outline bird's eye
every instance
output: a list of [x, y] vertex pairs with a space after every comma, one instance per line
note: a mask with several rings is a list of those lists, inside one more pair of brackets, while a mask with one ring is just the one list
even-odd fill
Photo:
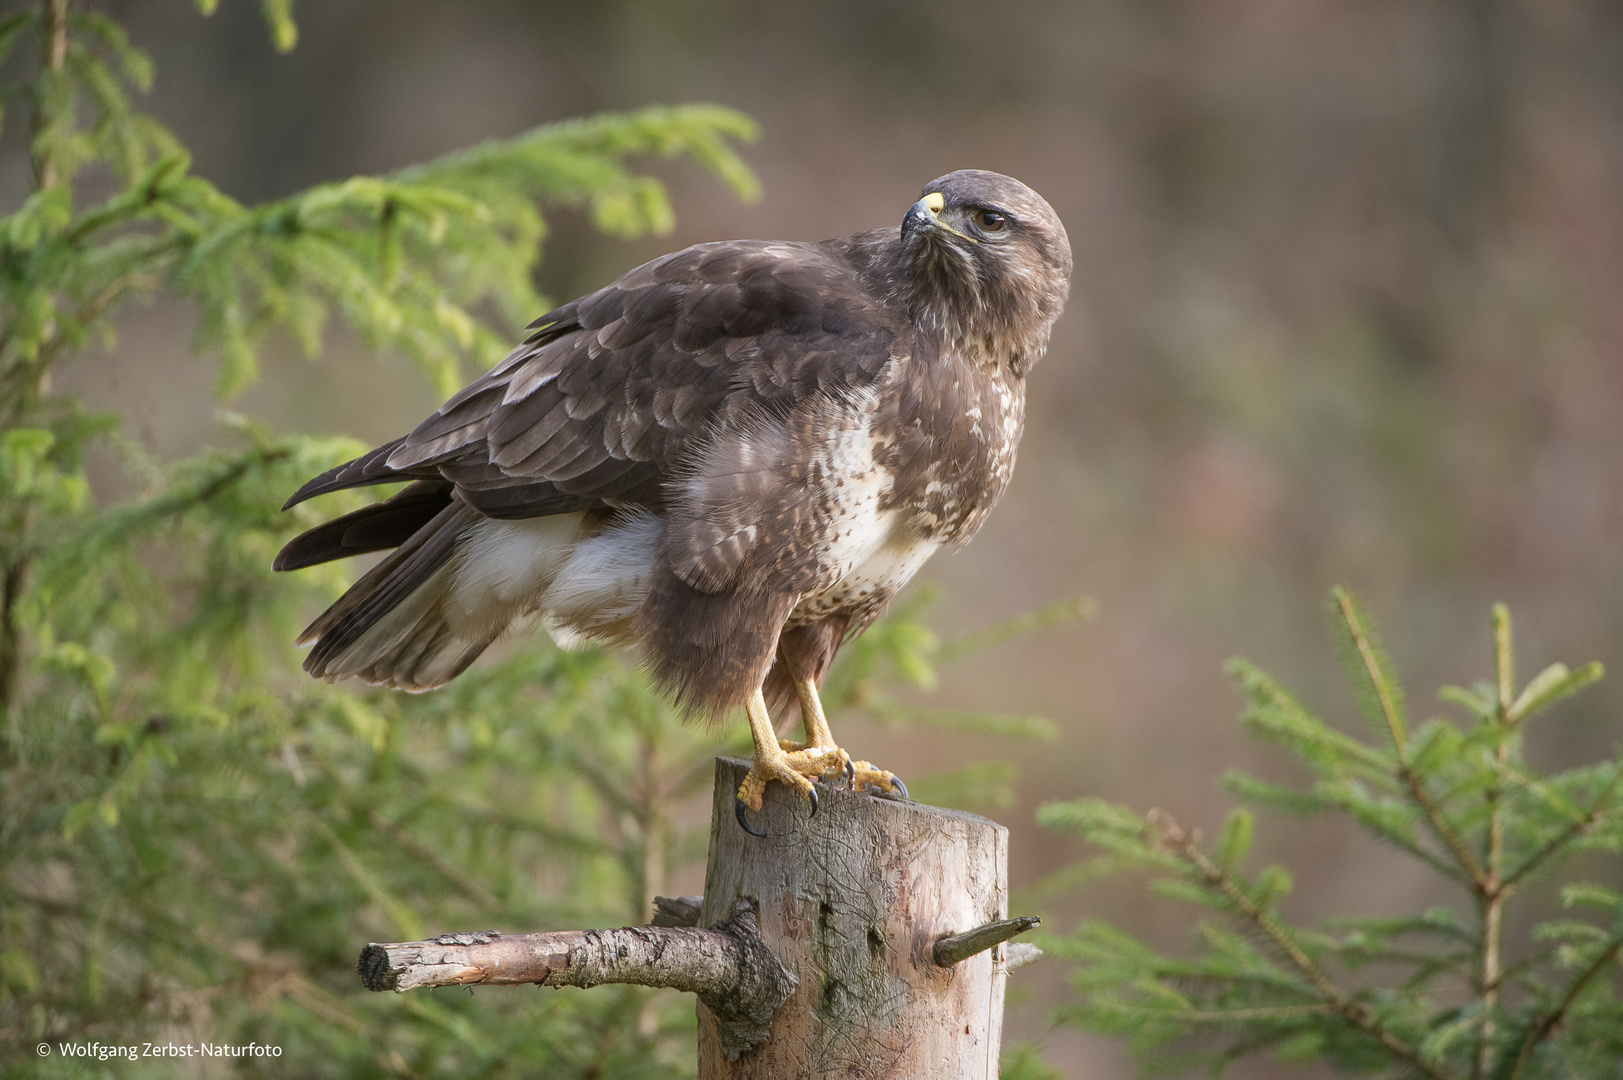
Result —
[[982, 232], [993, 233], [1004, 231], [1008, 225], [1007, 216], [996, 211], [984, 209], [976, 210], [974, 220]]

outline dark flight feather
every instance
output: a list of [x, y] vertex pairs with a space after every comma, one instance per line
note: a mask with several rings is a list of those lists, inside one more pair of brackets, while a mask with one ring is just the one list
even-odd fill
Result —
[[304, 668], [318, 678], [326, 674], [326, 664], [419, 588], [450, 560], [465, 532], [478, 516], [476, 510], [453, 500], [393, 552], [365, 574], [347, 593], [304, 631], [299, 642], [314, 644]]
[[341, 558], [400, 546], [452, 502], [454, 486], [442, 481], [416, 481], [387, 500], [360, 509], [305, 532], [288, 543], [273, 561], [273, 569], [279, 571], [294, 570]]

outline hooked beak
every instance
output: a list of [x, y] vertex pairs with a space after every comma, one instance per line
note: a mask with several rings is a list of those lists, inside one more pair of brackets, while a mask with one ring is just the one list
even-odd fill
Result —
[[944, 196], [939, 192], [931, 192], [912, 205], [904, 218], [901, 230], [904, 236], [914, 232], [940, 230], [977, 244], [976, 238], [966, 235], [942, 221], [939, 216], [945, 204]]

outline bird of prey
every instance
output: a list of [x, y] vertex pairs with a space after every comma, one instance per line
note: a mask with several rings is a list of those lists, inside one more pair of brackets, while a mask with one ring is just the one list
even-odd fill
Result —
[[[396, 495], [298, 535], [276, 557], [278, 571], [393, 548], [303, 633], [308, 673], [419, 691], [445, 685], [504, 633], [538, 619], [563, 648], [590, 641], [636, 646], [656, 682], [691, 712], [716, 718], [742, 705], [754, 736], [754, 760], [735, 802], [744, 829], [771, 779], [789, 784], [817, 805], [814, 780], [841, 774], [866, 791], [906, 793], [895, 774], [850, 757], [831, 734], [817, 691], [840, 645], [866, 629], [935, 550], [968, 542], [1008, 485], [1023, 424], [1026, 375], [1043, 354], [1068, 294], [1072, 258], [1064, 225], [1041, 195], [1006, 175], [967, 169], [934, 179], [895, 227], [816, 243], [741, 240], [697, 245], [659, 258], [537, 319], [524, 343], [409, 433], [308, 481], [286, 505], [343, 488], [408, 481]], [[799, 709], [807, 741], [779, 743], [772, 718]]]

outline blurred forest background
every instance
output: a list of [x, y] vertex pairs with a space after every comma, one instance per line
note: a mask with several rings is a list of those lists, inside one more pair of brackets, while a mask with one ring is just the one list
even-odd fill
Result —
[[[184, 0], [109, 0], [103, 6], [153, 58], [158, 81], [144, 102], [195, 154], [194, 170], [240, 201], [272, 199], [321, 181], [386, 170], [552, 120], [655, 103], [714, 101], [753, 115], [763, 136], [744, 151], [764, 194], [748, 206], [690, 164], [652, 164], [670, 186], [676, 231], [634, 240], [607, 239], [582, 215], [554, 214], [537, 285], [555, 301], [595, 288], [645, 259], [688, 243], [741, 236], [812, 240], [896, 223], [925, 180], [960, 167], [1006, 171], [1044, 193], [1068, 225], [1077, 264], [1070, 307], [1033, 379], [1028, 429], [1012, 490], [971, 547], [925, 568], [940, 597], [929, 618], [945, 636], [1073, 594], [1097, 599], [1098, 616], [946, 666], [930, 702], [1052, 718], [1057, 740], [994, 748], [1020, 763], [1015, 801], [994, 814], [1011, 827], [1011, 879], [1028, 884], [1078, 857], [1079, 845], [1035, 828], [1040, 801], [1093, 794], [1214, 828], [1229, 801], [1214, 781], [1227, 766], [1294, 781], [1286, 760], [1242, 734], [1221, 661], [1237, 653], [1257, 661], [1331, 715], [1352, 713], [1322, 633], [1322, 594], [1334, 582], [1360, 590], [1413, 692], [1487, 674], [1483, 629], [1490, 600], [1512, 605], [1529, 668], [1557, 658], [1623, 663], [1623, 8], [1601, 0], [1011, 0], [995, 5], [884, 0], [791, 4], [729, 0], [320, 0], [298, 6], [300, 45], [286, 56], [272, 50], [254, 3], [226, 3], [206, 21]], [[126, 312], [116, 351], [90, 350], [57, 377], [57, 389], [126, 416], [126, 431], [163, 460], [219, 440], [211, 363], [190, 354], [194, 312], [179, 302]], [[375, 444], [410, 426], [440, 401], [430, 381], [338, 334], [317, 363], [273, 337], [260, 381], [232, 407], [281, 431], [346, 435]], [[1292, 913], [1423, 909], [1434, 887], [1348, 828], [1328, 823], [1259, 831], [1258, 856], [1296, 869]], [[1127, 1076], [1126, 1052], [1111, 1042], [1047, 1029], [1046, 1006], [1063, 996], [1063, 970], [1040, 964], [1016, 975], [1005, 1040], [1038, 1039], [1067, 1077]], [[987, 740], [835, 719], [845, 745], [910, 777], [987, 757]], [[1548, 768], [1603, 756], [1623, 734], [1623, 680], [1611, 680], [1557, 714], [1531, 752]], [[1086, 912], [1168, 945], [1184, 934], [1183, 914], [1126, 881], [1043, 902], [1062, 924]], [[30, 187], [26, 158], [5, 154], [0, 206], [16, 207]], [[132, 493], [110, 461], [92, 467], [101, 500]], [[670, 889], [698, 891], [693, 868]]]

